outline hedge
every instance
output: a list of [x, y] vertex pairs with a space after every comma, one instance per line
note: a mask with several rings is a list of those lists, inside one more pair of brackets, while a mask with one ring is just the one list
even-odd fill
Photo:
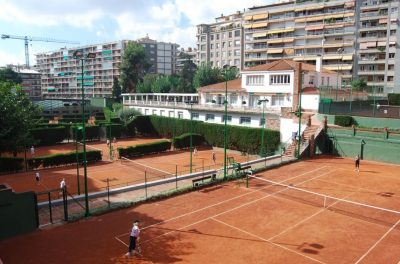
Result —
[[352, 117], [350, 116], [335, 116], [334, 120], [334, 124], [337, 125], [345, 127], [349, 127], [349, 126], [353, 125], [354, 121]]
[[389, 93], [388, 96], [389, 105], [400, 105], [400, 94], [398, 93]]
[[[190, 146], [190, 133], [186, 133], [174, 138], [172, 143], [174, 147], [174, 149], [178, 149], [189, 148]], [[204, 137], [202, 135], [198, 134], [192, 134], [192, 146], [202, 146], [205, 141]]]
[[[68, 153], [63, 153], [39, 157], [28, 159], [28, 164], [30, 168], [34, 168], [43, 167], [45, 168], [50, 167], [63, 166], [72, 164], [76, 164], [76, 152], [70, 152]], [[86, 157], [87, 163], [91, 163], [101, 161], [102, 157], [101, 151], [94, 150], [86, 151]], [[78, 152], [79, 161], [82, 162], [83, 160], [83, 150]]]
[[[190, 120], [156, 116], [137, 116], [127, 129], [136, 131], [145, 135], [156, 135], [164, 137], [172, 137], [172, 135], [180, 135], [190, 132]], [[227, 148], [232, 150], [245, 151], [245, 152], [255, 154], [260, 152], [262, 128], [256, 128], [237, 126], [232, 126], [228, 125], [227, 140]], [[193, 133], [199, 134], [204, 136], [205, 141], [211, 145], [218, 147], [224, 147], [224, 125], [220, 124], [207, 123], [200, 121], [192, 121], [192, 129]], [[280, 143], [280, 132], [274, 130], [264, 129], [265, 148], [267, 153], [273, 153], [278, 147]]]
[[30, 133], [39, 146], [55, 145], [56, 144], [61, 142], [66, 138], [68, 138], [68, 131], [66, 127], [64, 126], [58, 126], [54, 127], [43, 127], [35, 128], [30, 130]]
[[141, 144], [134, 146], [129, 146], [125, 148], [120, 147], [117, 149], [120, 157], [132, 157], [139, 156], [147, 154], [152, 154], [164, 152], [170, 150], [171, 146], [171, 142], [164, 140], [160, 141], [145, 144]]
[[6, 172], [8, 173], [13, 172], [17, 172], [22, 170], [24, 166], [24, 160], [23, 158], [13, 157], [0, 157], [0, 172]]

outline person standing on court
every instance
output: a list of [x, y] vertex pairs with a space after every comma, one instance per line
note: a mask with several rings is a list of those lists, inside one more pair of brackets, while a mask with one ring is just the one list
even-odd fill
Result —
[[216, 161], [216, 155], [214, 151], [213, 151], [212, 155], [212, 159], [215, 165]]
[[38, 172], [36, 172], [35, 175], [36, 184], [40, 184], [40, 173]]
[[197, 154], [197, 148], [195, 147], [193, 151], [194, 156], [198, 155]]
[[129, 242], [128, 253], [125, 255], [129, 257], [132, 256], [132, 250], [136, 255], [138, 252], [138, 245], [137, 245], [139, 238], [140, 232], [139, 225], [139, 221], [137, 220], [135, 220], [130, 234], [130, 238]]
[[360, 157], [358, 153], [357, 156], [355, 158], [355, 171], [356, 169], [359, 173], [360, 161]]
[[66, 187], [66, 183], [64, 178], [63, 177], [60, 183], [60, 189], [64, 190]]
[[36, 156], [35, 155], [35, 150], [34, 146], [31, 146], [30, 151], [32, 157]]

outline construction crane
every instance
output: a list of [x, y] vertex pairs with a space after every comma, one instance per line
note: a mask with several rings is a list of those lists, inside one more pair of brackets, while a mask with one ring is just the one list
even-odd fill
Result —
[[44, 38], [28, 36], [18, 36], [14, 35], [2, 34], [1, 37], [1, 39], [15, 39], [24, 40], [25, 42], [25, 52], [26, 62], [26, 66], [29, 67], [29, 55], [28, 42], [31, 41], [51, 42], [59, 43], [76, 44], [81, 44], [78, 42], [64, 40], [60, 40], [48, 38]]

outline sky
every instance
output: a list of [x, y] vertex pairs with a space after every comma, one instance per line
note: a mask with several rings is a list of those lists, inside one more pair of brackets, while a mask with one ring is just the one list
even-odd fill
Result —
[[[203, 23], [207, 24], [215, 22], [215, 18], [223, 14], [228, 15], [255, 6], [270, 4], [277, 1], [271, 0], [180, 0], [51, 0], [0, 0], [0, 34], [20, 36], [29, 36], [50, 39], [65, 40], [78, 42], [82, 45], [94, 44], [125, 39], [130, 39], [134, 40], [148, 35], [153, 40], [176, 43], [184, 48], [196, 46], [196, 25]], [[12, 39], [0, 39], [0, 66], [11, 64], [25, 64], [24, 41]], [[29, 41], [30, 65], [34, 65], [34, 54], [58, 49], [64, 47], [72, 48], [78, 45], [69, 44]]]

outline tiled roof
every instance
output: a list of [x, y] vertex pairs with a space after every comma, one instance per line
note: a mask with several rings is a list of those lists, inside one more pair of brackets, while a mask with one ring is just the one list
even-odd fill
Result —
[[[202, 91], [206, 91], [204, 90], [212, 91], [216, 90], [217, 91], [225, 90], [225, 82], [221, 82], [219, 83], [213, 84], [201, 87], [197, 90]], [[230, 91], [237, 91], [242, 90], [241, 84], [243, 79], [239, 78], [227, 82], [227, 89]]]
[[[291, 60], [279, 60], [270, 63], [259, 65], [245, 69], [244, 72], [249, 71], [277, 71], [294, 70], [299, 67], [300, 62], [298, 62]], [[307, 71], [314, 72], [316, 71], [315, 66], [315, 65], [304, 63], [302, 63], [302, 69]], [[323, 73], [336, 73], [333, 71], [322, 68]]]

